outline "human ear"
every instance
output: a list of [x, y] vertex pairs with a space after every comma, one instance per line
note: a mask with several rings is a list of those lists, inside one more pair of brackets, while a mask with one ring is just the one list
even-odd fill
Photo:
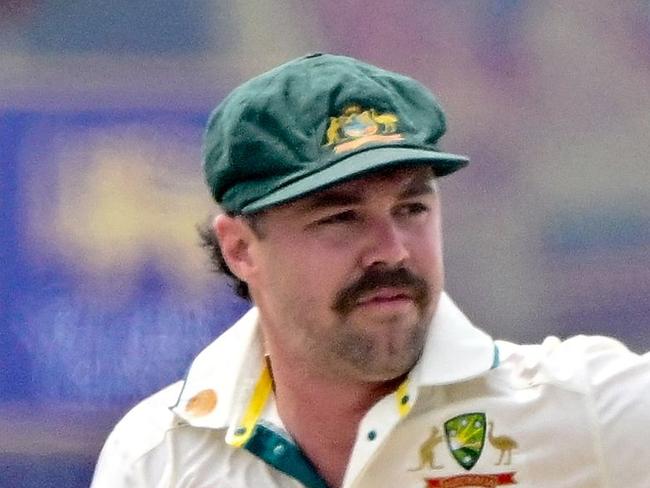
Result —
[[239, 218], [222, 214], [215, 217], [213, 224], [213, 230], [217, 238], [224, 259], [229, 268], [235, 276], [241, 280], [247, 282], [254, 270], [254, 260], [252, 259], [251, 246], [252, 241], [255, 237], [251, 229]]

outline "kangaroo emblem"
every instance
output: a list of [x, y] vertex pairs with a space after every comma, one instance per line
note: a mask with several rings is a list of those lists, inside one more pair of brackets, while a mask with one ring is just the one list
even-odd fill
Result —
[[436, 464], [435, 450], [436, 446], [442, 442], [443, 438], [438, 428], [434, 426], [431, 430], [431, 433], [427, 439], [421, 444], [419, 451], [420, 465], [416, 468], [409, 469], [409, 471], [418, 471], [423, 469], [426, 467], [436, 470], [444, 468], [442, 466]]

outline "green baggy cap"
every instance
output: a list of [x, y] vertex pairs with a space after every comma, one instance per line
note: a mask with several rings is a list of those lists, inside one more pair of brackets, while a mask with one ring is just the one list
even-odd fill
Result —
[[420, 83], [408, 77], [373, 66], [348, 57], [325, 54], [314, 54], [291, 61], [248, 81], [234, 90], [211, 114], [204, 137], [204, 174], [214, 198], [224, 210], [234, 213], [251, 213], [301, 197], [341, 182], [384, 168], [426, 164], [432, 167], [436, 176], [446, 175], [466, 165], [468, 157], [438, 151], [437, 143], [446, 130], [445, 116], [436, 98]]

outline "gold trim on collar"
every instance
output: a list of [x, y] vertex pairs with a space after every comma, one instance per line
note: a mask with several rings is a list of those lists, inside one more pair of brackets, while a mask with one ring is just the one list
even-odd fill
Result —
[[255, 386], [250, 400], [240, 420], [235, 427], [231, 426], [226, 437], [226, 442], [233, 447], [242, 447], [248, 440], [251, 436], [265, 406], [272, 389], [273, 382], [270, 371], [265, 361], [264, 366]]
[[409, 395], [409, 380], [407, 377], [400, 385], [395, 392], [396, 399], [398, 411], [401, 417], [406, 416], [410, 412], [412, 405], [412, 400]]

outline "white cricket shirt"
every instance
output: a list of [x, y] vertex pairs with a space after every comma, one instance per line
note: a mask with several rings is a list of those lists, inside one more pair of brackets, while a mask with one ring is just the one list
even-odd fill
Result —
[[[406, 487], [466, 488], [508, 486], [519, 488], [650, 488], [650, 354], [636, 355], [611, 338], [579, 336], [565, 341], [550, 337], [542, 345], [522, 346], [494, 340], [473, 326], [444, 293], [428, 333], [421, 359], [405, 381], [395, 392], [380, 400], [361, 421], [343, 485], [347, 488]], [[270, 376], [263, 354], [256, 309], [250, 311], [201, 353], [192, 364], [186, 380], [170, 386], [139, 403], [117, 425], [103, 447], [91, 488], [147, 487], [186, 488], [302, 487], [326, 488], [325, 483], [286, 432], [276, 410]]]

